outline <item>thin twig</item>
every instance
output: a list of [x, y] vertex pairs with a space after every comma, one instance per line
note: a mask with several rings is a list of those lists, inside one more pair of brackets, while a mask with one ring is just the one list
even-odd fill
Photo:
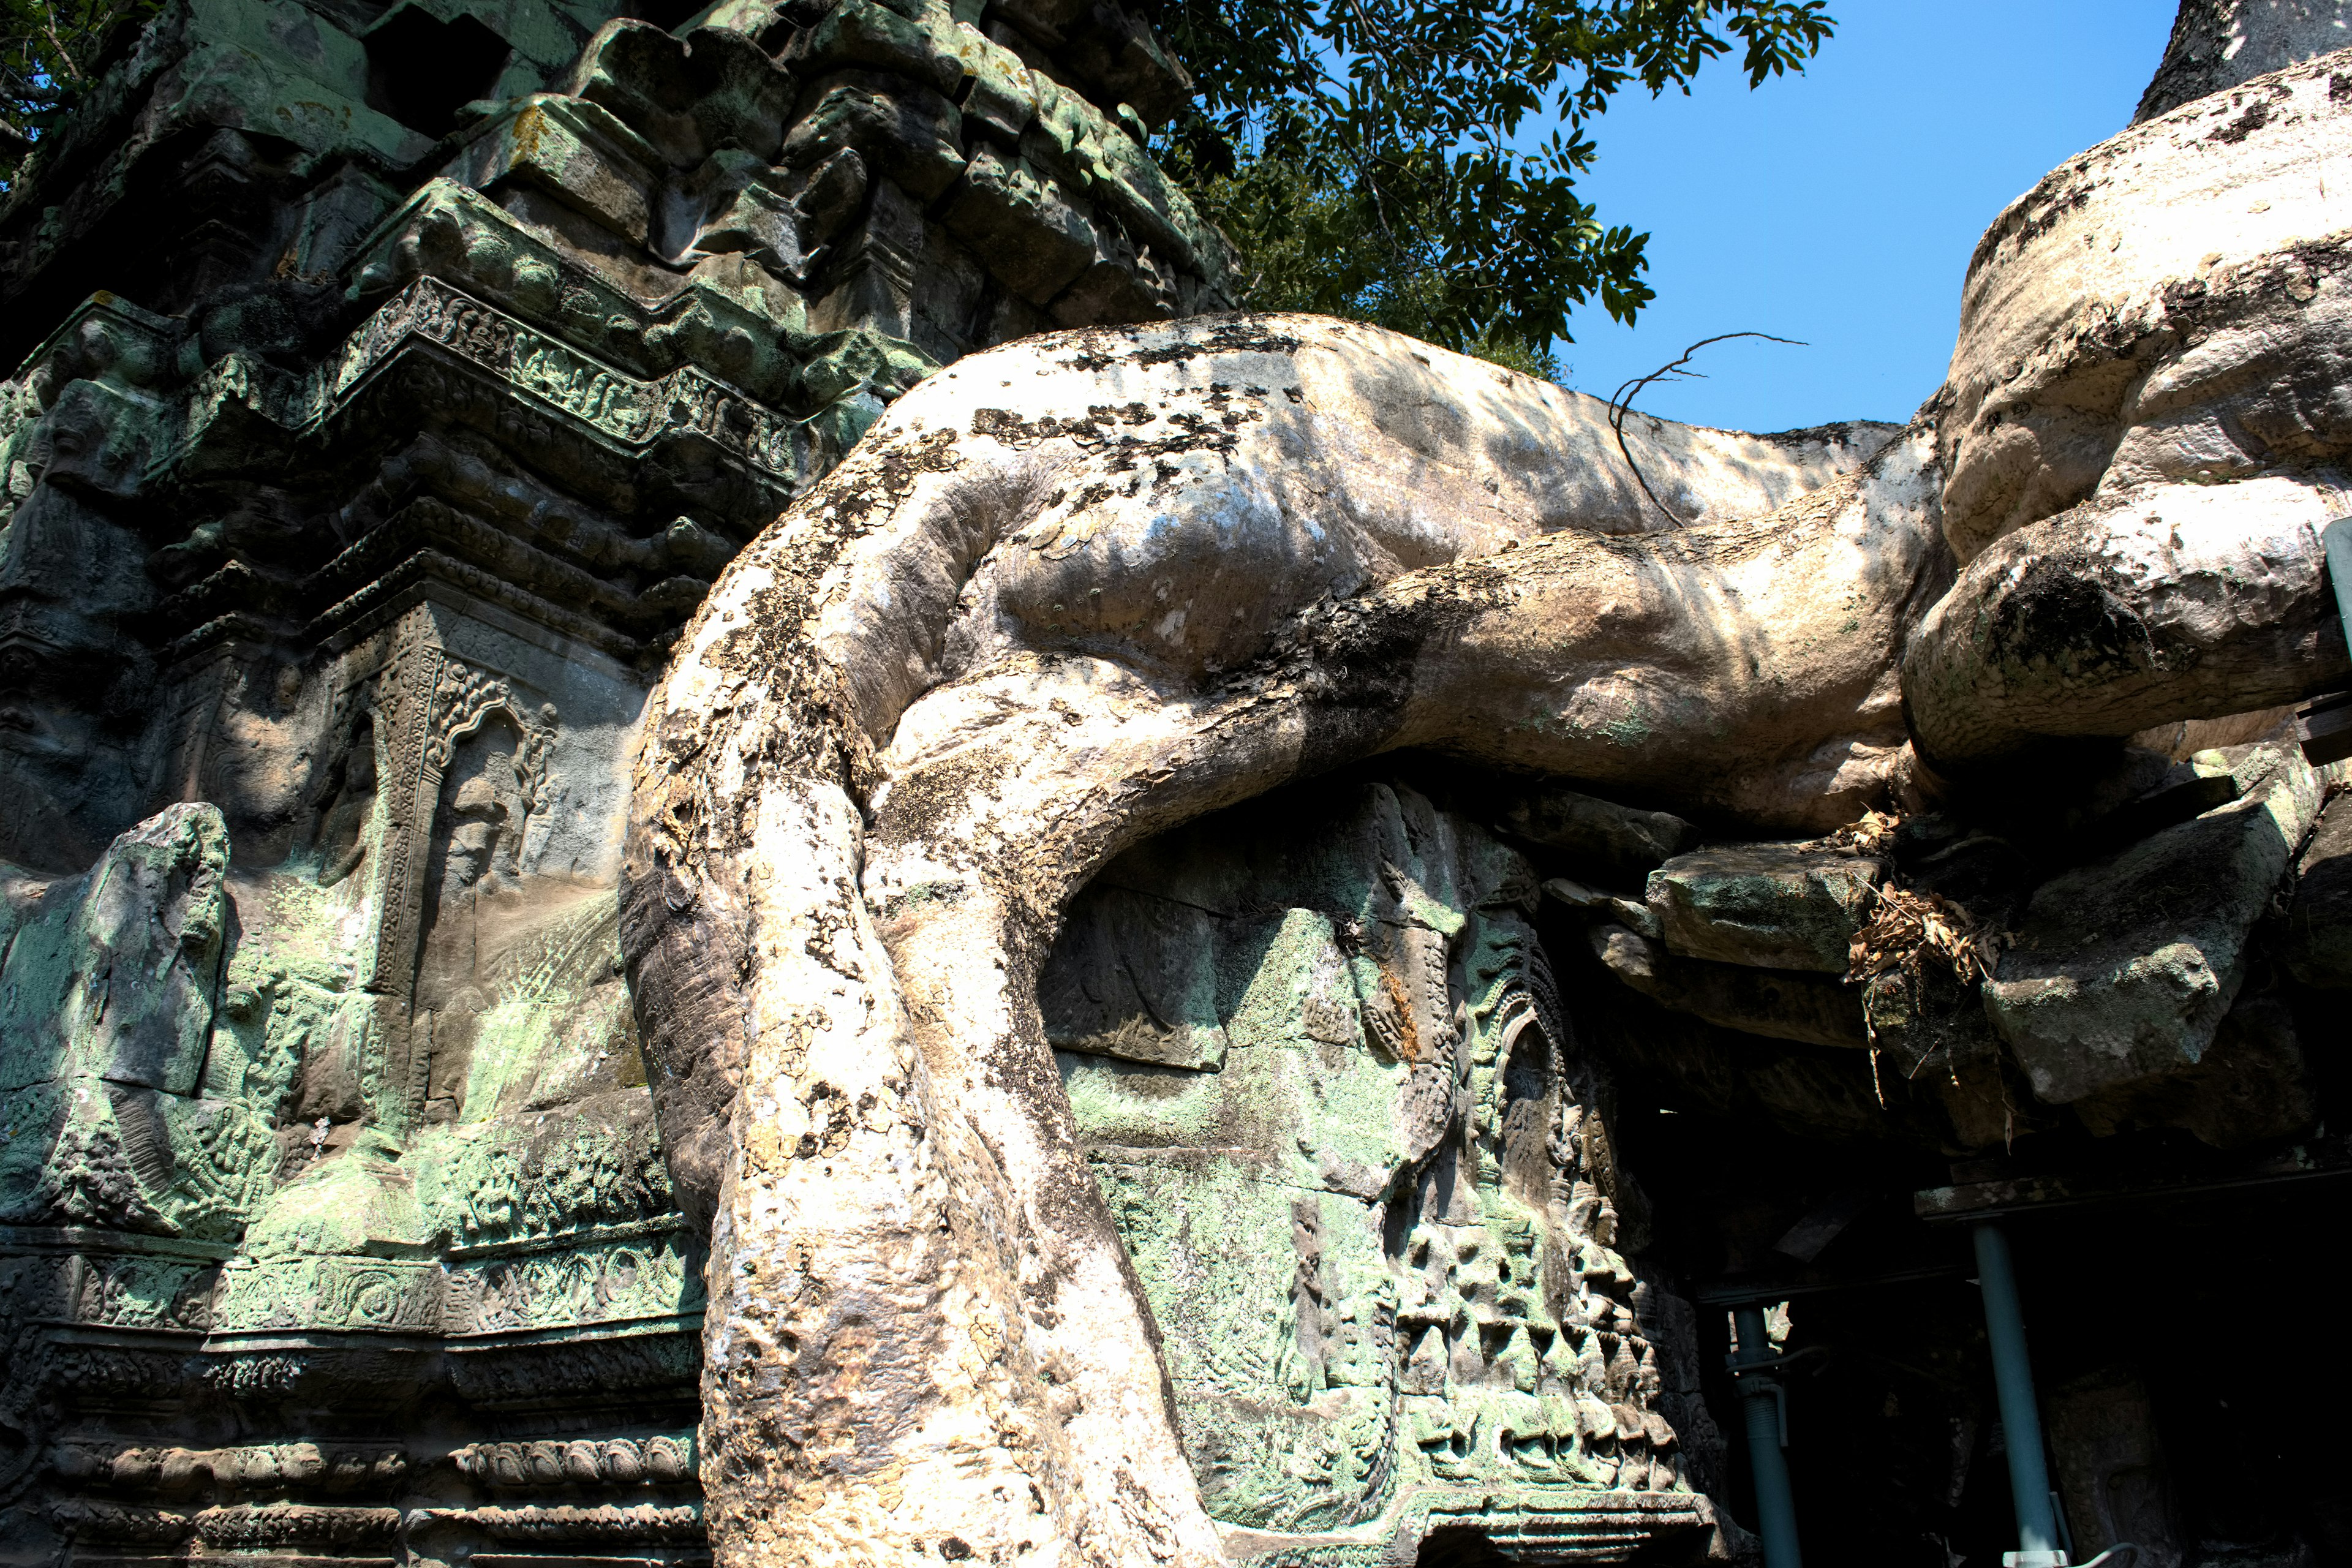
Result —
[[1670, 377], [1704, 379], [1704, 374], [1684, 368], [1698, 351], [1712, 344], [1740, 338], [1756, 338], [1794, 346], [1810, 346], [1804, 342], [1753, 330], [1716, 335], [1690, 345], [1678, 358], [1647, 374], [1624, 382], [1609, 401], [1609, 420], [1620, 451], [1643, 492], [1675, 527], [1685, 524], [1652, 490], [1625, 442], [1623, 426], [1633, 397], [1654, 382]]

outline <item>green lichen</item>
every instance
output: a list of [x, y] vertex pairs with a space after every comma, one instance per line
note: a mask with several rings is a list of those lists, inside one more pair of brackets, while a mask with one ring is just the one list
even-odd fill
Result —
[[[1234, 824], [1148, 851], [1105, 877], [1112, 900], [1150, 895], [1222, 917], [1162, 933], [1213, 946], [1223, 1065], [1205, 1072], [1067, 1052], [1060, 1058], [1082, 1141], [1163, 1334], [1182, 1437], [1213, 1518], [1269, 1531], [1338, 1531], [1385, 1542], [1433, 1497], [1499, 1517], [1571, 1507], [1578, 1492], [1613, 1486], [1686, 1489], [1670, 1451], [1656, 1450], [1646, 1408], [1657, 1374], [1622, 1301], [1635, 1278], [1606, 1240], [1613, 1172], [1599, 1121], [1566, 1095], [1531, 1010], [1533, 874], [1518, 856], [1409, 792], [1373, 787], [1307, 836], [1282, 816], [1278, 848]], [[1164, 975], [1192, 963], [1143, 950], [1120, 960]]]

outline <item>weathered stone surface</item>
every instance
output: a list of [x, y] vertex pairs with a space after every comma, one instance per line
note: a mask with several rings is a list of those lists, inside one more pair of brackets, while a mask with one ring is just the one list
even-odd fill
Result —
[[2352, 987], [2352, 810], [2339, 795], [2329, 802], [2298, 862], [2295, 892], [2284, 935], [2282, 958], [2296, 979], [2306, 984], [2331, 989]]
[[[1162, 316], [1223, 303], [1223, 245], [1143, 155], [1118, 90], [1071, 60], [1120, 32], [1105, 68], [1135, 86], [1150, 30], [1114, 9], [1020, 58], [942, 5], [721, 5], [672, 32], [596, 0], [320, 9], [274, 0], [178, 0], [121, 39], [0, 198], [0, 1537], [9, 1552], [245, 1551], [309, 1562], [521, 1552], [693, 1563], [707, 1548], [697, 1462], [707, 1199], [733, 1165], [732, 1106], [751, 1021], [682, 1067], [640, 1057], [622, 973], [614, 886], [625, 777], [655, 667], [735, 550], [848, 450], [893, 397], [973, 347], [1064, 321]], [[977, 252], [926, 215], [975, 159], [1034, 145], [1088, 244], [1034, 304], [990, 270], [1052, 240], [1015, 215]], [[793, 1142], [829, 1147], [824, 1112]], [[721, 1552], [756, 1550], [722, 1521]]]
[[1676, 957], [1664, 945], [1622, 926], [1600, 925], [1590, 932], [1593, 952], [1614, 976], [1661, 1005], [1741, 1032], [1771, 1038], [1859, 1048], [1870, 1044], [1859, 991], [1814, 973], [1764, 970], [1743, 964]]
[[1558, 851], [1582, 872], [1618, 887], [1637, 887], [1650, 870], [1695, 845], [1698, 835], [1693, 826], [1669, 813], [1640, 810], [1567, 788], [1550, 785], [1514, 792], [1499, 803], [1497, 823], [1505, 831], [1529, 843]]
[[2106, 1368], [2072, 1379], [2052, 1390], [2048, 1405], [2051, 1438], [2058, 1460], [2055, 1474], [2078, 1549], [2088, 1557], [2115, 1545], [2130, 1544], [2148, 1568], [2179, 1568], [2188, 1558], [2186, 1533], [2171, 1502], [2155, 1407], [2141, 1375], [2127, 1368]]
[[46, 887], [0, 943], [0, 1037], [9, 1041], [9, 1068], [0, 1089], [16, 1089], [66, 1072], [188, 1097], [197, 1089], [219, 995], [221, 963], [232, 917], [225, 886], [229, 857], [227, 836], [216, 808], [199, 805], [173, 806], [120, 837], [89, 875]]
[[1139, 893], [1115, 885], [1102, 888], [1067, 916], [1056, 943], [1057, 966], [1041, 984], [1040, 1004], [1048, 1041], [1057, 1049], [1192, 1069], [1216, 1069], [1223, 1061], [1228, 1043], [1220, 1016], [1216, 952], [1219, 915], [1180, 900]]
[[2319, 807], [2317, 779], [2298, 757], [2273, 746], [2250, 750], [2242, 763], [2261, 781], [2243, 799], [2164, 831], [2107, 860], [2064, 874], [2036, 889], [2011, 949], [1985, 990], [1989, 1014], [2042, 1100], [2063, 1104], [2104, 1089], [2194, 1067], [2202, 1059], [2244, 976], [2248, 934], [2270, 905]]
[[2172, 1127], [2187, 1130], [2205, 1144], [2226, 1150], [2283, 1141], [2311, 1130], [2320, 1110], [2291, 1011], [2273, 996], [2241, 1000], [2225, 1016], [2196, 1065], [2159, 1076], [2137, 1079], [2074, 1101], [2074, 1113], [2094, 1133], [2105, 1136], [2144, 1128]]
[[[1711, 957], [1622, 890], [1691, 847], [1682, 819], [1571, 802], [1551, 785], [1664, 805], [1730, 838], [1822, 833], [1873, 808], [1944, 808], [1895, 848], [1906, 873], [1999, 917], [2041, 880], [2006, 1013], [2019, 1053], [2101, 1131], [2171, 1127], [2231, 1145], [2294, 1135], [2310, 1088], [2273, 996], [2230, 1000], [2311, 794], [2272, 759], [2160, 794], [2097, 778], [2097, 740], [2278, 702], [2347, 668], [2308, 530], [2336, 493], [2343, 268], [2309, 174], [2347, 135], [2339, 56], [2172, 109], [2067, 165], [1997, 224], [1972, 269], [1952, 382], [1916, 421], [1754, 437], [1633, 418], [1625, 440], [1677, 526], [1644, 500], [1597, 403], [1384, 333], [1297, 317], [1163, 321], [1222, 304], [1222, 245], [1142, 151], [1184, 80], [1139, 16], [1090, 0], [729, 2], [672, 33], [585, 0], [381, 17], [268, 0], [178, 0], [122, 45], [0, 202], [0, 331], [27, 358], [0, 390], [0, 846], [7, 1115], [0, 1152], [0, 1540], [30, 1553], [697, 1557], [737, 1564], [1027, 1557], [1069, 1564], [1390, 1554], [1404, 1529], [1551, 1556], [1559, 1521], [1703, 1550], [1711, 1421], [1636, 1258], [1646, 1207], [1610, 1140], [1612, 1087], [1572, 1042], [1574, 1019], [1636, 1019], [1610, 1047], [1710, 1114], [1894, 1160], [2008, 1143], [2050, 1123], [1958, 984], [1873, 998], [1877, 1050], [1854, 1050], [1842, 896], [1798, 877], [1801, 920], [1689, 901]], [[1391, 752], [1533, 784], [1501, 830], [1590, 888], [1542, 908], [1534, 868], [1461, 817], [1361, 772]], [[1704, 1023], [1574, 962], [1567, 994], [1547, 982], [1538, 926], [1605, 919], [1601, 959]], [[1255, 840], [1189, 821], [1302, 778]], [[2052, 797], [2022, 824], [1981, 763]]]
[[1867, 918], [1872, 895], [1885, 873], [1885, 864], [1875, 858], [1801, 846], [1759, 844], [1715, 847], [1673, 858], [1650, 874], [1646, 886], [1648, 904], [1658, 917], [1667, 948], [1683, 956], [1758, 967], [1843, 973], [1848, 967], [1851, 940]]
[[1569, 879], [1552, 878], [1543, 883], [1545, 895], [1589, 917], [1613, 921], [1655, 942], [1662, 931], [1655, 915], [1645, 903], [1599, 889]]
[[[1684, 1477], [1684, 1436], [1664, 1418], [1668, 1373], [1696, 1359], [1688, 1320], [1663, 1321], [1619, 1231], [1627, 1180], [1611, 1152], [1603, 1069], [1556, 1044], [1563, 1024], [1523, 900], [1533, 878], [1516, 856], [1410, 790], [1377, 784], [1315, 800], [1278, 795], [1178, 831], [1112, 862], [1076, 900], [1039, 983], [1050, 1033], [1064, 998], [1118, 971], [1097, 956], [1104, 928], [1135, 935], [1156, 902], [1217, 979], [1202, 999], [1229, 1045], [1206, 1072], [1139, 1070], [1121, 1039], [1059, 1056], [1079, 1140], [1160, 1325], [1185, 1448], [1233, 1562], [1413, 1539], [1409, 1497], [1440, 1515], [1476, 1507], [1488, 1533], [1505, 1538], [1555, 1512], [1619, 1517], [1660, 1549], [1700, 1550], [1713, 1513]], [[1475, 1433], [1508, 1426], [1508, 1445], [1478, 1443]]]
[[122, 834], [87, 875], [42, 884], [10, 879], [8, 927], [0, 930], [0, 1092], [9, 1097], [0, 1152], [0, 1219], [16, 1226], [85, 1224], [213, 1241], [234, 1235], [268, 1189], [271, 1117], [286, 1087], [286, 1061], [248, 1064], [229, 1047], [214, 1049], [215, 1013], [223, 1004], [223, 958], [236, 925], [226, 881], [230, 850], [219, 813], [208, 805], [177, 805]]

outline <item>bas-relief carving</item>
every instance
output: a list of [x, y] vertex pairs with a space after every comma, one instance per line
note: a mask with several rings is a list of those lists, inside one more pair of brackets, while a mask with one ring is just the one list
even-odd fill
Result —
[[[237, 866], [219, 810], [177, 805], [123, 837], [79, 879], [9, 871], [0, 941], [1, 1069], [8, 1078], [5, 1291], [12, 1395], [0, 1418], [35, 1451], [19, 1480], [35, 1479], [41, 1439], [61, 1413], [97, 1394], [60, 1332], [176, 1334], [152, 1367], [125, 1372], [125, 1399], [185, 1408], [198, 1387], [228, 1400], [331, 1409], [355, 1399], [405, 1410], [436, 1374], [414, 1354], [302, 1349], [320, 1336], [509, 1348], [451, 1366], [449, 1387], [471, 1404], [593, 1406], [604, 1396], [672, 1410], [691, 1389], [702, 1251], [677, 1217], [625, 1015], [608, 869], [616, 848], [618, 756], [642, 689], [565, 651], [426, 601], [350, 646], [289, 708], [316, 739], [275, 868]], [[45, 1516], [79, 1539], [236, 1546], [363, 1547], [393, 1527], [297, 1502], [257, 1510], [142, 1510], [125, 1497], [80, 1496]], [[690, 1503], [546, 1518], [527, 1507], [493, 1519], [445, 1510], [437, 1525], [490, 1539], [687, 1542], [700, 1529]], [[692, 1488], [691, 1473], [661, 1463], [644, 1484]], [[116, 1465], [93, 1482], [100, 1493], [135, 1473]]]
[[1160, 1326], [1182, 1441], [1235, 1561], [1383, 1562], [1438, 1523], [1474, 1521], [1495, 1540], [1643, 1539], [1707, 1530], [1712, 1505], [1692, 1488], [1677, 1430], [1661, 1413], [1659, 1297], [1617, 1249], [1622, 1175], [1609, 1151], [1606, 1078], [1578, 1051], [1532, 924], [1537, 879], [1520, 857], [1406, 787], [1376, 784], [1283, 797], [1175, 833], [1110, 864], [1075, 904], [1041, 982], [1041, 998], [1086, 1152]]
[[[591, 1], [398, 12], [382, 28], [280, 0], [173, 0], [117, 57], [0, 200], [0, 332], [25, 359], [0, 395], [0, 963], [10, 964], [0, 1060], [0, 1354], [5, 1354], [0, 1533], [76, 1551], [241, 1551], [453, 1560], [485, 1550], [697, 1562], [703, 1532], [691, 1452], [637, 1430], [693, 1423], [703, 1246], [677, 1214], [620, 977], [614, 886], [627, 773], [646, 687], [670, 637], [739, 545], [847, 450], [894, 395], [970, 348], [1062, 322], [1160, 316], [1220, 302], [1221, 247], [1107, 110], [1123, 100], [1172, 114], [1180, 79], [1124, 11], [977, 27], [945, 5], [844, 9], [863, 19], [810, 55], [803, 14], [734, 5], [674, 35]], [[79, 1433], [362, 1422], [403, 1437], [493, 1414], [505, 1434], [599, 1429], [610, 1465], [496, 1498], [425, 1450], [399, 1475], [132, 1444], [98, 1463]], [[464, 72], [462, 47], [402, 66], [379, 46], [442, 26], [508, 51], [461, 126], [401, 124], [405, 72]], [[898, 126], [798, 100], [852, 65], [866, 89], [938, 103], [923, 173], [900, 156]], [[125, 922], [98, 895], [162, 833], [202, 887], [140, 892]], [[992, 185], [927, 221], [939, 183], [1010, 161], [1027, 183], [1015, 208]], [[76, 1011], [134, 963], [161, 977], [90, 1026]]]
[[215, 1063], [210, 1047], [224, 958], [236, 939], [226, 830], [215, 809], [198, 805], [173, 807], [118, 840], [88, 876], [46, 882], [13, 878], [0, 942], [0, 1089], [9, 1095], [5, 1145], [0, 1145], [0, 1224], [99, 1226], [164, 1236], [232, 1237], [264, 1189], [274, 1108], [268, 1074], [250, 1075], [233, 1049]]

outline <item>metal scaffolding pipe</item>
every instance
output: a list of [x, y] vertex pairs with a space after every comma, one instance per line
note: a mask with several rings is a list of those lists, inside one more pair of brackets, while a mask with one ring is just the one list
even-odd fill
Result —
[[1780, 1359], [1770, 1346], [1762, 1306], [1750, 1302], [1733, 1309], [1738, 1348], [1731, 1362], [1741, 1400], [1756, 1499], [1757, 1525], [1767, 1568], [1801, 1568], [1792, 1496], [1783, 1447], [1785, 1421], [1783, 1390], [1779, 1378], [1764, 1369]]
[[2019, 1538], [2019, 1550], [2003, 1554], [2004, 1568], [2063, 1568], [2069, 1560], [2059, 1543], [2032, 1373], [2011, 1258], [2006, 1237], [1997, 1221], [1976, 1222], [1972, 1230]]

